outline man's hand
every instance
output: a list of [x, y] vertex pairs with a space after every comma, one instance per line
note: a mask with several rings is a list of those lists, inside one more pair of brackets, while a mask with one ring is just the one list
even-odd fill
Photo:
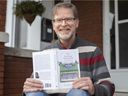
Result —
[[94, 86], [90, 77], [84, 77], [80, 78], [74, 81], [73, 84], [73, 88], [78, 88], [83, 90], [87, 90], [92, 96], [94, 93]]
[[34, 78], [27, 78], [25, 82], [24, 81], [23, 92], [30, 92], [35, 91], [39, 91], [43, 90], [43, 83], [41, 81], [33, 79]]

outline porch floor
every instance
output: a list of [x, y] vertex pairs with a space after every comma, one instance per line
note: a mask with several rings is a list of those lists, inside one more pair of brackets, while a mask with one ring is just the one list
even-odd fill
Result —
[[124, 93], [124, 92], [121, 93], [117, 92], [113, 95], [116, 96], [128, 96], [128, 92]]

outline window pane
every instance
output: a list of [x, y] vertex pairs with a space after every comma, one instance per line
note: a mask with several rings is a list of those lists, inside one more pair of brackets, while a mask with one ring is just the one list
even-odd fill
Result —
[[119, 16], [119, 20], [121, 20], [128, 19], [128, 1], [124, 0], [126, 1], [119, 0], [118, 3], [118, 8]]
[[119, 50], [120, 54], [119, 52], [120, 56], [119, 54], [120, 58], [120, 68], [126, 68], [127, 67], [128, 69], [128, 23], [123, 23], [125, 24], [119, 24]]
[[[116, 57], [115, 52], [115, 18], [113, 18], [112, 26], [110, 30], [110, 36], [111, 50], [111, 69], [115, 69], [116, 67], [116, 61], [115, 57], [116, 59], [115, 55]], [[114, 1], [110, 1], [110, 13], [115, 14], [114, 7]]]

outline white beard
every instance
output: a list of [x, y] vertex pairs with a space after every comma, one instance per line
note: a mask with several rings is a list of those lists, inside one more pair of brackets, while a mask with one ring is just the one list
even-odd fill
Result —
[[64, 34], [58, 33], [57, 35], [59, 39], [66, 40], [68, 40], [73, 37], [73, 33]]

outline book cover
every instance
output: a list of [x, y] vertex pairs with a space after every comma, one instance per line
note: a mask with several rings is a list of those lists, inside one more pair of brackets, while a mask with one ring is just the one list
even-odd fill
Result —
[[46, 50], [38, 52], [33, 52], [33, 66], [34, 78], [42, 81], [44, 86], [44, 90], [46, 90], [53, 93], [58, 93], [62, 91], [67, 90], [72, 88], [72, 84], [73, 80], [74, 80], [80, 77], [79, 59], [79, 54], [78, 49], [68, 49], [64, 50], [54, 49], [49, 49], [47, 50]]

